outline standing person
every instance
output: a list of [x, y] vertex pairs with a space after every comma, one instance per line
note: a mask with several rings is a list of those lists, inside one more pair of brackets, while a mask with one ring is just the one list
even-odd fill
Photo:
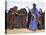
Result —
[[39, 12], [38, 11], [36, 7], [36, 5], [37, 4], [33, 3], [33, 8], [31, 9], [27, 8], [30, 10], [31, 14], [30, 13], [31, 17], [29, 18], [31, 18], [29, 24], [28, 22], [29, 26], [29, 29], [35, 31], [36, 31], [38, 23]]
[[42, 29], [42, 9], [40, 7], [39, 12], [40, 16], [39, 17], [38, 29]]

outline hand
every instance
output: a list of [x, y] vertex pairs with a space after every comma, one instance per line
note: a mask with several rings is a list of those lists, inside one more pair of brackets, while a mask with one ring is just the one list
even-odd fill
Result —
[[36, 18], [35, 14], [32, 14], [32, 16], [34, 16], [35, 20]]
[[18, 14], [17, 12], [16, 14]]
[[10, 13], [13, 14], [15, 13]]

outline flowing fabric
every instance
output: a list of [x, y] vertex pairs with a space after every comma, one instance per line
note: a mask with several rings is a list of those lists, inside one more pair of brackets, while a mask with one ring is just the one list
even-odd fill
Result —
[[[29, 28], [30, 30], [36, 30], [37, 29], [38, 22], [37, 19], [34, 18], [34, 19], [32, 18], [32, 16], [30, 17], [31, 19], [30, 19]], [[34, 14], [35, 15], [35, 17], [39, 17], [39, 13], [37, 9], [32, 9], [30, 11], [32, 13], [30, 15]], [[33, 19], [33, 20], [32, 20]]]

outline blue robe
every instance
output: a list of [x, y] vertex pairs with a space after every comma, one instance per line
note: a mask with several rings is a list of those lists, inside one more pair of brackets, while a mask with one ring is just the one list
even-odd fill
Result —
[[[29, 24], [29, 29], [32, 30], [36, 30], [37, 28], [38, 22], [34, 17], [33, 21], [31, 17], [29, 18], [31, 18]], [[39, 13], [37, 9], [36, 8], [34, 9], [28, 10], [32, 13], [29, 14], [32, 15], [34, 13], [35, 16], [38, 17], [39, 17]]]

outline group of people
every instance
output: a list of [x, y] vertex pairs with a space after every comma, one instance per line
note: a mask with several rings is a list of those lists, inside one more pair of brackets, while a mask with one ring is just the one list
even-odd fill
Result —
[[[21, 27], [21, 26], [24, 27], [25, 26], [26, 27], [27, 24], [27, 27], [30, 30], [36, 31], [38, 28], [39, 25], [38, 25], [38, 23], [41, 23], [42, 24], [42, 18], [40, 19], [41, 21], [39, 21], [39, 17], [41, 17], [42, 9], [41, 9], [38, 11], [38, 9], [36, 8], [36, 4], [35, 3], [33, 3], [33, 8], [31, 9], [27, 7], [29, 11], [29, 13], [28, 13], [28, 22], [25, 24], [26, 21], [24, 20], [24, 18], [26, 19], [26, 16], [24, 16], [24, 18], [22, 17], [22, 18], [21, 17], [19, 18], [20, 17], [16, 18], [16, 14], [19, 16], [19, 15], [21, 15], [21, 14], [23, 15], [22, 13], [24, 12], [24, 14], [27, 14], [27, 13], [25, 13], [25, 12], [27, 12], [25, 8], [17, 11], [17, 7], [12, 8], [9, 10], [9, 12], [8, 12], [8, 17], [9, 19], [7, 19], [8, 22], [7, 22], [7, 25], [5, 27], [7, 26], [11, 28], [13, 27], [15, 27], [16, 29], [17, 25], [20, 25], [18, 27]], [[18, 19], [20, 19], [21, 21], [18, 22]], [[17, 12], [19, 12], [19, 14], [17, 14]], [[17, 22], [16, 19], [17, 19]], [[19, 23], [19, 24], [16, 23]], [[14, 14], [14, 13], [16, 13]], [[13, 16], [13, 15], [15, 15]], [[23, 21], [22, 20], [23, 19]], [[13, 20], [15, 20], [13, 21]], [[22, 13], [21, 13], [22, 12]], [[7, 15], [6, 15], [7, 16]], [[9, 17], [10, 16], [10, 17]], [[7, 17], [6, 17], [7, 18]], [[21, 18], [21, 19], [20, 18]], [[44, 20], [43, 21], [44, 21]], [[21, 21], [22, 21], [22, 22]], [[19, 22], [20, 22], [20, 23]], [[23, 22], [23, 23], [22, 23]]]

